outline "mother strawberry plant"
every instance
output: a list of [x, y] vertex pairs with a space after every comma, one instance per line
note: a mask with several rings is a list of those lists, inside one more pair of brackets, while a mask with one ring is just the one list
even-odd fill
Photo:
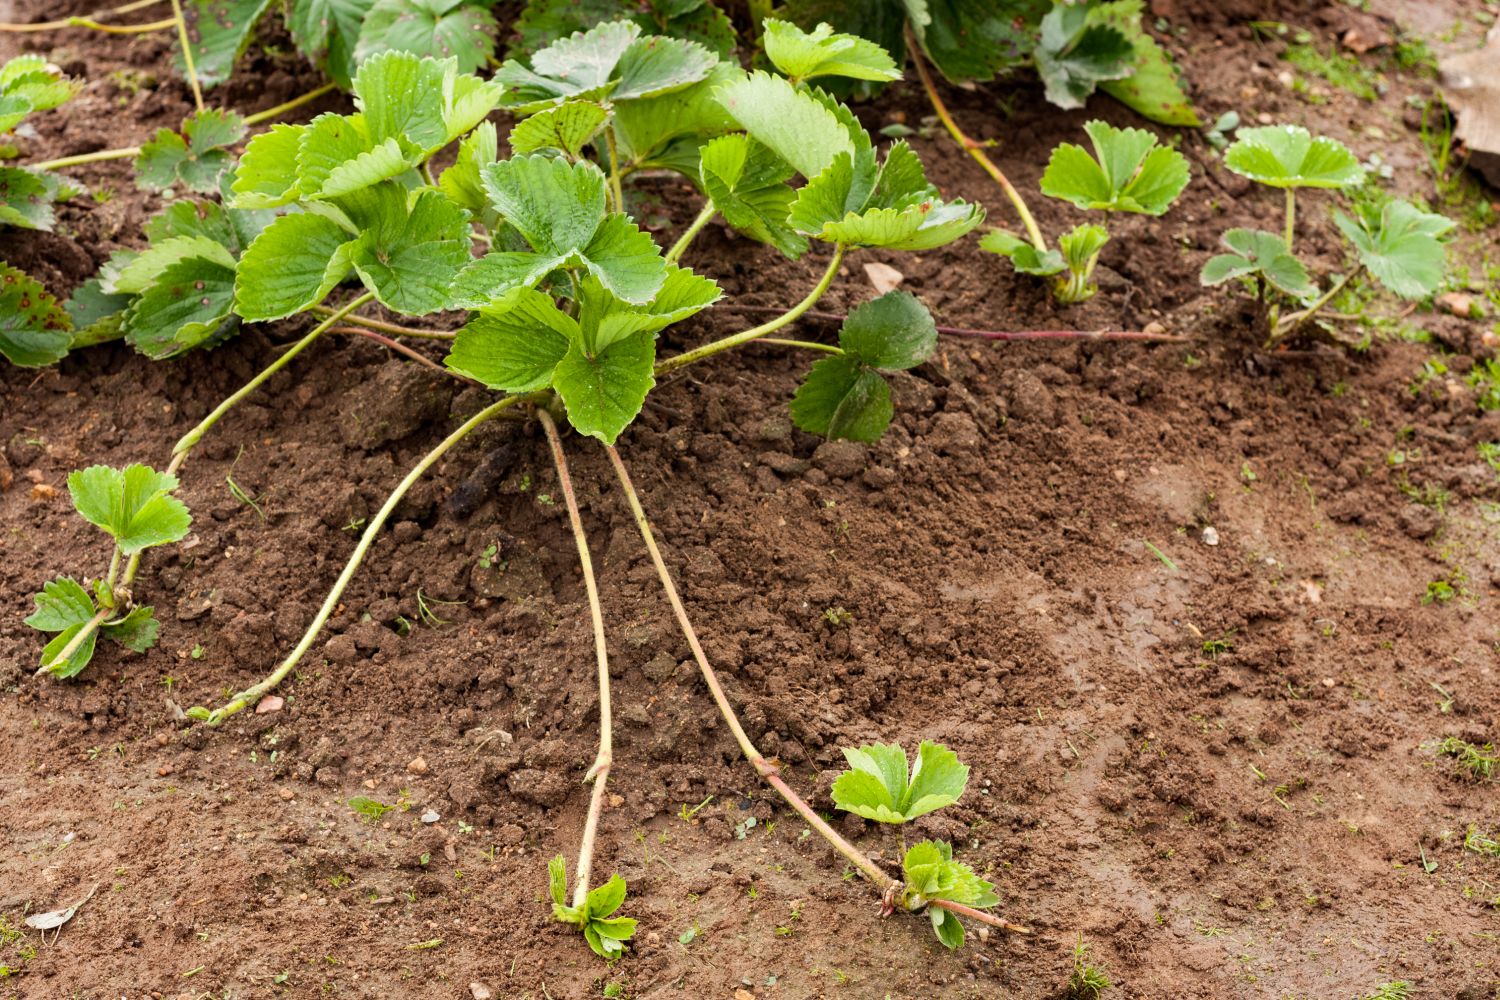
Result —
[[[192, 345], [211, 324], [206, 320], [173, 327], [178, 311], [227, 309], [236, 322], [272, 321], [314, 311], [326, 317], [176, 443], [167, 476], [175, 476], [198, 441], [230, 410], [341, 320], [372, 323], [357, 310], [370, 301], [409, 316], [464, 309], [469, 319], [454, 337], [446, 365], [500, 394], [417, 462], [368, 523], [351, 558], [299, 642], [268, 676], [215, 709], [191, 708], [188, 716], [216, 725], [276, 688], [310, 649], [397, 503], [434, 463], [477, 427], [510, 409], [533, 416], [546, 432], [576, 540], [595, 634], [600, 724], [598, 755], [584, 779], [593, 784], [569, 901], [565, 863], [555, 862], [548, 877], [557, 919], [580, 928], [592, 949], [609, 958], [622, 954], [635, 922], [619, 914], [627, 888], [617, 876], [595, 886], [591, 862], [613, 751], [605, 624], [558, 422], [605, 445], [710, 692], [753, 766], [816, 831], [843, 844], [746, 737], [694, 635], [615, 445], [636, 418], [659, 376], [766, 337], [798, 319], [828, 291], [848, 256], [868, 247], [925, 252], [973, 232], [984, 217], [978, 206], [942, 199], [910, 146], [898, 141], [882, 151], [845, 105], [807, 81], [829, 75], [892, 76], [894, 64], [868, 43], [823, 31], [772, 47], [772, 62], [783, 74], [745, 71], [695, 42], [644, 34], [633, 22], [609, 22], [571, 36], [501, 68], [494, 81], [459, 72], [458, 62], [385, 51], [366, 58], [352, 77], [358, 111], [275, 127], [251, 140], [229, 184], [230, 201], [214, 225], [254, 237], [241, 249], [187, 226], [113, 268], [98, 293], [140, 297], [124, 306], [126, 316], [161, 315], [163, 354]], [[894, 417], [888, 374], [919, 366], [937, 342], [932, 317], [914, 295], [896, 291], [850, 311], [834, 345], [776, 342], [823, 353], [789, 403], [796, 425], [827, 437], [875, 440]], [[696, 235], [715, 218], [791, 257], [827, 254], [820, 277], [796, 305], [762, 324], [664, 358], [658, 355], [659, 332], [719, 302], [719, 285], [682, 264]], [[673, 169], [690, 178], [705, 195], [704, 208], [667, 251], [630, 216], [625, 181], [644, 169]], [[1003, 928], [1011, 926], [974, 908], [990, 902], [981, 892], [941, 895], [963, 867], [922, 855], [907, 865], [922, 898]], [[503, 159], [489, 113], [503, 104], [518, 118]], [[891, 878], [865, 858], [859, 868], [892, 899]], [[212, 294], [206, 276], [173, 273], [194, 259], [216, 267]], [[346, 282], [359, 290], [339, 305], [323, 305]], [[435, 174], [433, 157], [456, 144], [450, 167]], [[169, 286], [160, 305], [149, 306], [153, 281]]]

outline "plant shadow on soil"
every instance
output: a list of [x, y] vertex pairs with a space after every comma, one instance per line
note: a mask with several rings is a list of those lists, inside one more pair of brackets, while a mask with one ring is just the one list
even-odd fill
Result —
[[[168, 703], [208, 703], [261, 677], [297, 637], [386, 491], [481, 396], [360, 342], [323, 341], [206, 438], [183, 477], [195, 529], [187, 543], [149, 558], [136, 590], [163, 618], [163, 643], [143, 657], [108, 651], [74, 684], [31, 678], [40, 640], [20, 622], [43, 581], [104, 557], [89, 528], [68, 512], [63, 477], [84, 463], [161, 462], [174, 438], [299, 331], [295, 323], [253, 328], [217, 351], [154, 365], [120, 347], [94, 349], [47, 372], [0, 373], [0, 526], [6, 545], [0, 572], [0, 911], [8, 923], [100, 890], [50, 946], [16, 958], [36, 938], [3, 944], [0, 996], [465, 996], [476, 981], [503, 997], [596, 997], [612, 981], [632, 997], [1060, 997], [1080, 934], [1122, 997], [1347, 997], [1402, 978], [1430, 996], [1493, 996], [1500, 861], [1462, 848], [1466, 827], [1500, 830], [1500, 785], [1466, 782], [1422, 744], [1451, 734], [1479, 744], [1500, 738], [1496, 618], [1498, 480], [1474, 449], [1500, 432], [1457, 379], [1409, 388], [1434, 347], [1384, 340], [1367, 354], [1257, 352], [1249, 314], [1225, 292], [1200, 290], [1195, 274], [1224, 227], [1275, 227], [1280, 202], [1223, 171], [1198, 136], [1183, 137], [1196, 180], [1170, 216], [1126, 221], [1104, 253], [1100, 296], [1067, 312], [969, 241], [919, 259], [883, 254], [944, 323], [1001, 328], [1136, 328], [1153, 320], [1203, 339], [1190, 345], [943, 343], [935, 359], [896, 382], [896, 424], [876, 447], [821, 443], [792, 429], [784, 410], [805, 362], [756, 346], [660, 388], [621, 445], [707, 647], [756, 739], [824, 809], [843, 744], [941, 739], [975, 769], [964, 801], [916, 823], [997, 883], [1005, 916], [1037, 927], [1033, 940], [973, 934], [963, 952], [946, 953], [921, 920], [879, 918], [877, 900], [757, 782], [703, 692], [602, 451], [576, 437], [568, 443], [607, 603], [619, 742], [596, 868], [624, 874], [641, 928], [627, 960], [609, 969], [549, 915], [544, 861], [578, 837], [596, 716], [590, 631], [571, 539], [542, 441], [522, 426], [489, 425], [458, 448], [407, 498], [275, 714], [243, 713], [215, 731], [174, 722]], [[1320, 43], [1379, 19], [1347, 5], [1178, 3], [1171, 40], [1209, 121], [1230, 108], [1311, 124], [1395, 165], [1399, 190], [1432, 195], [1406, 99], [1431, 83], [1401, 75], [1372, 103], [1312, 82], [1317, 104], [1285, 85], [1275, 43], [1256, 44], [1245, 21], [1272, 17], [1311, 29]], [[95, 81], [74, 105], [38, 120], [37, 155], [67, 155], [173, 124], [189, 104], [175, 80], [131, 93], [129, 73], [167, 79], [164, 40], [48, 38]], [[115, 197], [66, 207], [58, 236], [4, 234], [0, 252], [65, 294], [156, 208], [120, 163], [78, 175]], [[1100, 97], [1085, 115], [1045, 107], [1035, 86], [1013, 82], [949, 95], [972, 133], [1010, 136], [997, 155], [1019, 186], [1033, 192], [1048, 150], [1092, 115], [1132, 124], [1130, 113]], [[688, 260], [735, 295], [773, 306], [796, 300], [818, 270], [710, 228]], [[979, 170], [939, 135], [913, 138], [941, 187], [1007, 213]], [[225, 98], [246, 111], [275, 103], [310, 82], [305, 72], [261, 54]], [[1457, 357], [1483, 352], [1481, 322], [1422, 312], [1408, 318]], [[906, 84], [860, 111], [869, 126], [922, 119], [921, 91]], [[1310, 197], [1307, 248], [1328, 269], [1341, 262], [1325, 199]], [[712, 312], [673, 331], [673, 349], [735, 329], [735, 316]], [[664, 181], [651, 191], [678, 228], [697, 208], [689, 191]], [[844, 309], [871, 295], [856, 264], [827, 302]], [[894, 838], [846, 819], [844, 830], [889, 861]], [[398, 808], [368, 822], [344, 803], [362, 794]], [[1458, 581], [1453, 601], [1420, 602], [1433, 579]], [[1050, 232], [1072, 213], [1034, 198]], [[260, 513], [226, 488], [229, 472]]]

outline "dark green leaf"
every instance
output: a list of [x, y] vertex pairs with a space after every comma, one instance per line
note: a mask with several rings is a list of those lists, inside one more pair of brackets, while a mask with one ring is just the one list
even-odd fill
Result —
[[41, 631], [56, 632], [85, 623], [92, 619], [96, 611], [94, 600], [84, 588], [73, 579], [64, 577], [45, 584], [42, 592], [34, 595], [36, 610], [23, 621], [26, 625]]
[[883, 434], [894, 413], [888, 384], [879, 373], [865, 366], [856, 358], [847, 355], [827, 358], [816, 362], [793, 398], [790, 409], [793, 421], [800, 429], [832, 439], [875, 441]]
[[577, 321], [557, 308], [550, 296], [529, 288], [514, 288], [477, 313], [460, 331], [446, 360], [448, 367], [482, 382], [491, 388], [518, 393], [544, 388], [551, 384], [554, 370], [573, 343], [582, 339]]
[[72, 325], [67, 314], [51, 294], [24, 272], [0, 261], [0, 354], [13, 364], [24, 367], [37, 367], [52, 364], [65, 356], [70, 346]]
[[456, 57], [459, 72], [470, 73], [486, 65], [494, 51], [496, 22], [488, 11], [460, 0], [377, 0], [364, 19], [355, 52], [355, 61], [360, 62], [379, 52], [393, 50], [438, 58]]
[[645, 332], [612, 343], [592, 358], [584, 354], [581, 341], [573, 343], [554, 371], [553, 384], [567, 409], [569, 421], [579, 433], [596, 437], [611, 446], [638, 414], [648, 392], [654, 384], [655, 333]]
[[938, 333], [930, 312], [915, 296], [903, 291], [892, 291], [854, 308], [844, 320], [839, 333], [839, 345], [845, 352], [873, 368], [888, 370], [912, 369], [927, 359], [936, 346]]
[[213, 261], [192, 257], [170, 265], [151, 287], [134, 300], [125, 316], [124, 327], [127, 341], [143, 354], [158, 360], [172, 357], [208, 342], [225, 333], [234, 299], [235, 270]]
[[789, 210], [795, 194], [787, 183], [795, 171], [766, 147], [746, 135], [734, 134], [712, 140], [701, 149], [701, 183], [717, 210], [730, 225], [751, 238], [771, 244], [787, 256], [795, 260], [807, 251], [808, 241], [787, 223]]
[[1133, 70], [1134, 47], [1121, 31], [1103, 24], [1090, 23], [1088, 4], [1058, 3], [1042, 20], [1035, 55], [1037, 69], [1045, 86], [1047, 99], [1060, 108], [1079, 108], [1100, 82], [1127, 77]]
[[[256, 24], [270, 6], [273, 0], [184, 0], [183, 15], [193, 53], [195, 70], [202, 86], [212, 87], [228, 79], [237, 60], [247, 49]], [[186, 65], [178, 49], [175, 59], [178, 70], [186, 76]]]
[[53, 202], [57, 192], [57, 184], [48, 177], [22, 167], [0, 166], [0, 224], [51, 232], [54, 222]]
[[154, 610], [151, 606], [134, 607], [124, 618], [102, 624], [100, 630], [103, 636], [137, 653], [144, 653], [156, 644], [159, 627], [159, 623], [154, 616]]

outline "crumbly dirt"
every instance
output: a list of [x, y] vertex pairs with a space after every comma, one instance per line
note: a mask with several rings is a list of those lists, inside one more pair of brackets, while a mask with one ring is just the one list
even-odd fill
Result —
[[[1192, 344], [944, 342], [936, 358], [896, 382], [896, 424], [879, 445], [824, 444], [791, 428], [784, 409], [807, 360], [758, 346], [692, 369], [659, 388], [621, 444], [701, 635], [753, 737], [823, 809], [841, 745], [941, 739], [974, 768], [963, 802], [916, 823], [996, 882], [1005, 915], [1036, 929], [1032, 938], [980, 934], [949, 954], [918, 918], [880, 918], [878, 900], [760, 784], [712, 710], [600, 448], [568, 443], [609, 617], [617, 748], [595, 870], [623, 874], [640, 928], [628, 958], [608, 968], [544, 904], [546, 858], [577, 850], [598, 721], [591, 636], [574, 546], [544, 446], [533, 427], [495, 423], [454, 449], [404, 502], [273, 714], [242, 713], [215, 731], [182, 723], [172, 706], [213, 703], [266, 674], [297, 639], [354, 546], [359, 528], [408, 467], [486, 398], [364, 341], [323, 340], [221, 423], [186, 465], [182, 494], [196, 515], [188, 541], [148, 557], [135, 591], [164, 621], [160, 646], [143, 656], [106, 648], [76, 682], [32, 678], [40, 641], [21, 621], [41, 584], [59, 573], [97, 574], [108, 554], [66, 503], [66, 473], [91, 462], [164, 464], [172, 441], [307, 325], [254, 326], [220, 349], [154, 365], [117, 345], [92, 349], [42, 373], [0, 368], [0, 911], [6, 926], [97, 892], [59, 935], [0, 943], [0, 997], [471, 997], [471, 982], [499, 997], [1063, 998], [1079, 940], [1125, 998], [1355, 997], [1402, 978], [1423, 998], [1489, 999], [1500, 985], [1500, 859], [1463, 847], [1467, 830], [1500, 835], [1500, 785], [1466, 780], [1425, 745], [1446, 736], [1499, 742], [1500, 479], [1475, 452], [1500, 432], [1463, 380], [1492, 323], [1418, 309], [1403, 320], [1433, 344], [1382, 335], [1368, 352], [1259, 350], [1253, 311], [1195, 278], [1219, 231], [1236, 224], [1276, 228], [1280, 201], [1224, 172], [1198, 134], [1182, 135], [1196, 181], [1170, 216], [1120, 222], [1093, 302], [1066, 311], [969, 241], [922, 257], [880, 253], [946, 324], [995, 328], [1139, 328], [1154, 320]], [[1306, 27], [1325, 49], [1351, 27], [1372, 36], [1403, 17], [1439, 48], [1477, 43], [1475, 4], [1156, 3], [1204, 112], [1306, 122], [1394, 165], [1398, 190], [1436, 197], [1408, 98], [1431, 92], [1422, 74], [1388, 72], [1383, 96], [1366, 102], [1313, 79], [1310, 98], [1289, 88], [1279, 40], [1256, 41], [1249, 17]], [[38, 118], [26, 155], [56, 156], [143, 139], [191, 106], [166, 69], [163, 37], [25, 36], [91, 84], [74, 105]], [[0, 233], [0, 253], [65, 294], [156, 208], [116, 162], [75, 174], [105, 196], [64, 207], [58, 234]], [[1029, 192], [1055, 142], [1079, 140], [1084, 113], [1059, 113], [1024, 79], [948, 94], [957, 115]], [[819, 256], [794, 264], [712, 227], [689, 254], [737, 302], [786, 306], [815, 280]], [[272, 105], [314, 81], [288, 57], [256, 55], [223, 96], [244, 111]], [[977, 166], [937, 133], [913, 138], [945, 192], [984, 200], [997, 223], [1010, 213]], [[1325, 269], [1341, 263], [1326, 197], [1307, 197], [1304, 245]], [[909, 85], [860, 110], [868, 125], [921, 122], [926, 105]], [[665, 351], [733, 330], [742, 320], [721, 309], [667, 332]], [[697, 208], [679, 184], [659, 182], [653, 211], [680, 228]], [[843, 817], [843, 831], [886, 861], [900, 850], [893, 834]], [[856, 257], [826, 305], [841, 310], [872, 295]], [[84, 4], [0, 3], [0, 21], [85, 9]], [[1034, 195], [1042, 225], [1055, 234], [1076, 216]], [[345, 804], [357, 795], [397, 807], [369, 822]], [[1474, 276], [1494, 228], [1461, 240]], [[1133, 115], [1100, 97], [1089, 112], [1125, 124]], [[1452, 601], [1422, 603], [1436, 580], [1455, 587]], [[1448, 373], [1417, 378], [1440, 352]]]

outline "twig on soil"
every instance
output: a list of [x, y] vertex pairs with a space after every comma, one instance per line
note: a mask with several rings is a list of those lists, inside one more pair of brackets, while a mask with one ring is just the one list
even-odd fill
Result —
[[561, 439], [554, 419], [544, 407], [538, 407], [536, 414], [547, 436], [578, 551], [593, 627], [597, 665], [600, 721], [599, 749], [596, 760], [583, 779], [594, 783], [575, 870], [576, 882], [572, 899], [573, 907], [581, 909], [585, 906], [590, 884], [591, 869], [599, 819], [602, 813], [606, 784], [612, 760], [612, 719], [607, 648], [602, 611], [586, 535], [584, 531]]
[[[883, 899], [890, 899], [900, 892], [903, 883], [890, 877], [870, 859], [836, 832], [781, 777], [779, 763], [760, 754], [744, 730], [705, 654], [656, 543], [653, 532], [627, 470], [614, 447], [606, 447], [607, 451], [675, 616], [713, 699], [745, 756], [762, 777], [800, 817], [881, 891]], [[931, 900], [928, 905], [950, 910], [979, 922], [1018, 934], [1031, 934], [1029, 929], [984, 912], [944, 900]]]
[[[88, 27], [102, 30], [108, 27], [101, 23], [100, 19], [121, 14], [129, 13], [167, 2], [167, 0], [136, 0], [134, 2], [113, 8], [97, 11], [92, 14], [44, 22], [26, 23], [0, 23], [0, 32], [19, 33], [30, 33], [64, 29], [71, 27]], [[167, 27], [175, 23], [175, 18], [166, 22]]]
[[288, 101], [268, 109], [245, 116], [242, 120], [246, 126], [253, 126], [280, 116], [285, 113], [310, 102], [336, 89], [336, 83], [329, 82]]

